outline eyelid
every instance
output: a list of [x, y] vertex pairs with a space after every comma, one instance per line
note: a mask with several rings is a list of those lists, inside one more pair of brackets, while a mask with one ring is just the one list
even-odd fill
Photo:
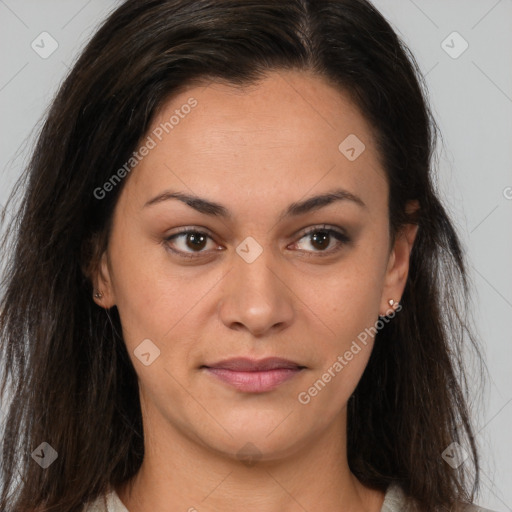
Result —
[[326, 224], [321, 225], [315, 225], [305, 229], [306, 230], [299, 231], [299, 235], [297, 241], [293, 243], [296, 244], [303, 238], [312, 233], [323, 231], [330, 233], [334, 233], [337, 243], [335, 247], [328, 250], [320, 251], [299, 251], [306, 257], [314, 256], [325, 257], [331, 256], [339, 252], [343, 247], [351, 242], [351, 239], [344, 229]]
[[292, 236], [299, 236], [299, 240], [300, 239], [309, 234], [313, 232], [322, 231], [332, 231], [337, 233], [341, 235], [348, 236], [343, 229], [336, 226], [331, 225], [327, 224], [318, 224], [298, 231], [296, 235]]
[[[164, 242], [169, 242], [173, 239], [183, 236], [189, 233], [192, 233], [201, 235], [205, 235], [209, 238], [214, 241], [214, 237], [210, 231], [206, 228], [197, 226], [188, 226], [184, 227], [179, 229], [181, 230], [164, 237]], [[211, 254], [211, 251], [187, 252], [174, 249], [167, 243], [165, 243], [166, 248], [172, 252], [172, 253], [187, 259], [194, 259], [199, 258], [203, 255]]]
[[184, 234], [190, 233], [206, 235], [213, 240], [215, 239], [215, 235], [208, 229], [204, 227], [200, 226], [186, 226], [178, 229], [180, 230], [165, 236], [164, 240], [167, 241]]
[[[328, 256], [336, 253], [345, 245], [351, 242], [351, 238], [346, 234], [345, 230], [336, 226], [332, 226], [327, 223], [322, 225], [314, 225], [300, 230], [292, 236], [296, 241], [290, 243], [295, 244], [311, 233], [323, 231], [336, 234], [337, 247], [323, 251], [298, 251], [308, 256]], [[191, 233], [205, 235], [212, 240], [215, 241], [214, 235], [207, 228], [196, 226], [187, 226], [182, 228], [177, 232], [165, 237], [163, 242], [168, 242], [175, 238]], [[166, 244], [166, 247], [173, 253], [188, 259], [199, 258], [204, 255], [210, 255], [212, 251], [208, 251], [188, 252], [176, 250]], [[213, 250], [218, 251], [219, 249]]]

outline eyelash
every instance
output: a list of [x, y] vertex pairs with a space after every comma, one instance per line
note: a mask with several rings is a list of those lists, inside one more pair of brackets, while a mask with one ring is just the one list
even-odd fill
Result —
[[[344, 233], [336, 229], [330, 228], [326, 225], [321, 226], [314, 226], [303, 232], [299, 239], [299, 241], [311, 234], [321, 232], [325, 232], [333, 236], [337, 240], [337, 244], [335, 248], [324, 251], [305, 251], [306, 257], [315, 256], [325, 257], [337, 252], [345, 245], [351, 242], [349, 237]], [[181, 237], [191, 233], [198, 235], [203, 235], [211, 239], [214, 239], [207, 233], [194, 228], [187, 228], [164, 239], [169, 250], [181, 257], [189, 259], [199, 258], [206, 251], [201, 251], [193, 253], [189, 253], [177, 250], [171, 248], [169, 244], [173, 239]]]

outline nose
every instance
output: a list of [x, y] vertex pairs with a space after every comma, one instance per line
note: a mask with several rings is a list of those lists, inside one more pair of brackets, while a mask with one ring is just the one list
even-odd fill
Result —
[[235, 253], [233, 267], [226, 277], [222, 291], [222, 297], [219, 303], [218, 312], [221, 320], [228, 328], [238, 330], [246, 330], [256, 337], [264, 336], [287, 328], [292, 323], [294, 315], [293, 300], [293, 294], [282, 275], [280, 276], [270, 250], [265, 249], [255, 261], [249, 263]]

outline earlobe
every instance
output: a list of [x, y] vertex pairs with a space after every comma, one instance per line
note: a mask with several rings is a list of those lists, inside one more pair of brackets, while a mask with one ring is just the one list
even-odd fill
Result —
[[93, 280], [94, 287], [93, 298], [96, 304], [104, 308], [108, 309], [115, 305], [114, 296], [111, 281], [107, 252], [105, 251], [102, 255]]
[[[409, 271], [410, 261], [410, 257], [418, 231], [419, 225], [410, 223], [403, 226], [397, 234], [393, 248], [389, 257], [381, 300], [381, 311], [389, 311], [389, 301], [391, 297], [397, 303], [399, 303], [404, 291]], [[418, 206], [416, 200], [414, 205], [409, 205], [409, 209], [416, 210]], [[386, 315], [385, 312], [382, 316]]]

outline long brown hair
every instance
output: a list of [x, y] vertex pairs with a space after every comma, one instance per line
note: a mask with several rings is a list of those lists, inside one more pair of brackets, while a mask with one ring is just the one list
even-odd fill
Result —
[[[439, 131], [428, 106], [426, 87], [414, 57], [381, 14], [365, 0], [128, 0], [112, 13], [90, 41], [62, 85], [46, 117], [31, 160], [11, 199], [24, 194], [3, 243], [5, 266], [0, 317], [1, 352], [3, 371], [1, 394], [4, 410], [0, 509], [18, 512], [37, 509], [64, 512], [81, 511], [83, 503], [135, 476], [144, 457], [143, 428], [136, 375], [122, 339], [119, 316], [115, 307], [106, 312], [93, 303], [90, 273], [107, 244], [112, 215], [124, 181], [99, 200], [95, 193], [133, 154], [159, 108], [174, 93], [196, 80], [223, 80], [235, 85], [253, 84], [269, 70], [292, 69], [311, 71], [349, 94], [374, 129], [389, 185], [389, 219], [392, 238], [404, 223], [419, 224], [400, 314], [378, 332], [372, 356], [348, 406], [348, 459], [351, 470], [363, 484], [382, 490], [395, 481], [422, 511], [446, 510], [458, 501], [472, 501], [478, 486], [478, 456], [471, 424], [463, 356], [470, 347], [481, 361], [465, 308], [470, 296], [462, 245], [434, 186], [435, 146]], [[455, 470], [440, 455], [454, 441], [465, 447], [471, 458]], [[30, 454], [44, 441], [58, 451], [58, 460], [43, 470]], [[408, 200], [418, 200], [420, 208], [414, 217], [404, 210]]]

